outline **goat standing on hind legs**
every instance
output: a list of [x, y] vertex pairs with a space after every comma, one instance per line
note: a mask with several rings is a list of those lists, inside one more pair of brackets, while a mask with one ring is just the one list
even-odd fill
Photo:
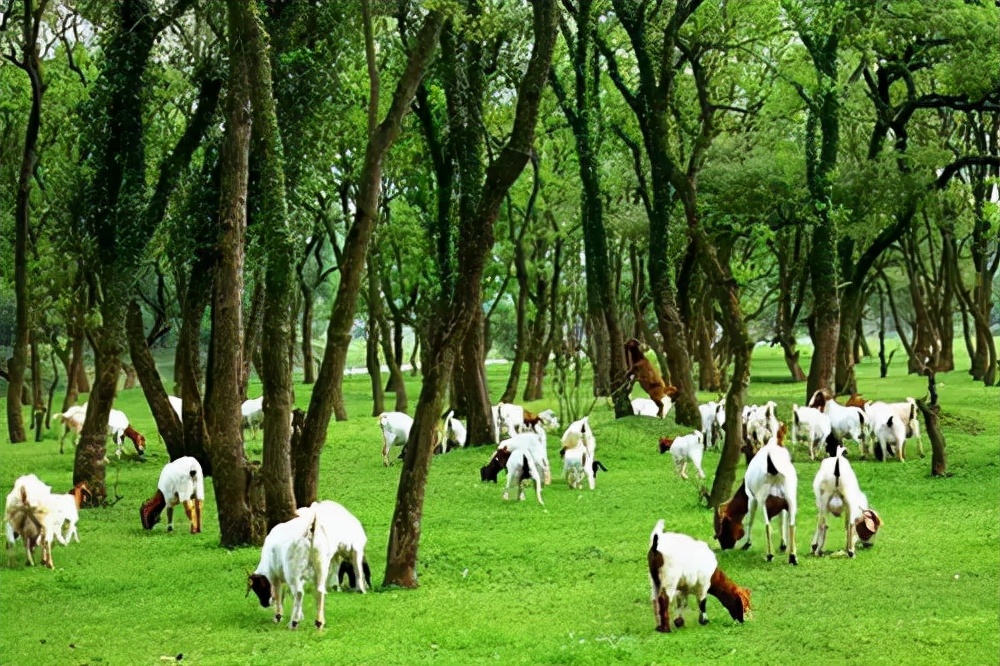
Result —
[[678, 393], [677, 388], [664, 382], [658, 370], [646, 359], [641, 350], [638, 340], [634, 338], [625, 343], [625, 353], [629, 368], [626, 375], [626, 385], [631, 386], [631, 381], [638, 381], [644, 390], [655, 403], [658, 410], [658, 416], [662, 418], [669, 409]]

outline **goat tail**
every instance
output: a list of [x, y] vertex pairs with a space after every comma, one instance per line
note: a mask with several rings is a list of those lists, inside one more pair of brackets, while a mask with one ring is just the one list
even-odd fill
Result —
[[766, 459], [766, 470], [769, 475], [778, 475], [779, 473], [778, 469], [774, 464], [770, 453], [768, 453]]
[[665, 523], [665, 519], [660, 519], [655, 525], [652, 532], [651, 537], [650, 550], [657, 550], [659, 538], [663, 533]]
[[841, 477], [840, 468], [840, 463], [841, 459], [840, 455], [840, 451], [838, 449], [837, 455], [835, 461], [833, 474], [835, 479], [835, 487], [839, 487], [840, 477]]

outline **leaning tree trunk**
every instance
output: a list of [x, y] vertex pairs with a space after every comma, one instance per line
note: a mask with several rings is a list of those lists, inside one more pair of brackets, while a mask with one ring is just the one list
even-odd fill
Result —
[[925, 430], [932, 446], [932, 476], [947, 476], [947, 463], [944, 436], [938, 423], [940, 407], [937, 401], [936, 378], [933, 370], [929, 370], [925, 373], [928, 377], [929, 399], [929, 404], [926, 398], [917, 400], [916, 403], [925, 420]]
[[[530, 60], [519, 90], [513, 129], [508, 142], [495, 161], [490, 164], [474, 216], [460, 220], [458, 254], [462, 259], [450, 312], [429, 341], [426, 356], [429, 360], [414, 423], [407, 445], [407, 452], [399, 484], [388, 544], [385, 585], [417, 586], [416, 562], [421, 532], [423, 500], [433, 447], [432, 434], [440, 414], [442, 392], [450, 372], [454, 350], [462, 341], [476, 311], [481, 309], [482, 279], [486, 260], [494, 241], [493, 229], [501, 203], [526, 164], [533, 143], [539, 105], [552, 59], [557, 29], [558, 5], [555, 0], [535, 0], [533, 7], [535, 37]], [[441, 313], [449, 312], [449, 308], [439, 306]]]
[[[300, 445], [307, 450], [308, 464], [295, 469], [294, 489], [296, 497], [314, 501], [317, 493], [319, 457], [326, 438], [331, 415], [336, 412], [337, 420], [346, 420], [347, 416], [343, 403], [342, 382], [363, 268], [378, 209], [383, 158], [400, 133], [404, 116], [409, 110], [420, 80], [433, 59], [445, 17], [443, 13], [435, 11], [428, 14], [415, 37], [406, 67], [398, 82], [390, 108], [384, 120], [370, 131], [359, 180], [354, 220], [344, 241], [340, 266], [341, 279], [331, 312], [327, 336], [327, 344], [311, 397]], [[366, 39], [369, 45], [367, 56], [374, 95], [369, 101], [370, 128], [374, 125], [379, 85], [372, 40]]]

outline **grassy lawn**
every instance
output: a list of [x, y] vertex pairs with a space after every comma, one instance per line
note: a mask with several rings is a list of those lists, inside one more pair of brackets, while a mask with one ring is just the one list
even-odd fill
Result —
[[[0, 664], [163, 664], [182, 656], [184, 664], [410, 664], [419, 662], [525, 664], [704, 664], [997, 664], [1000, 658], [1000, 391], [972, 384], [964, 368], [938, 378], [951, 477], [931, 479], [929, 457], [919, 460], [914, 442], [907, 463], [853, 462], [862, 488], [885, 521], [874, 548], [859, 551], [856, 559], [808, 556], [816, 515], [811, 485], [819, 463], [810, 463], [802, 446], [793, 451], [799, 476], [798, 567], [764, 560], [763, 521], [757, 520], [752, 550], [719, 552], [720, 566], [737, 582], [753, 589], [753, 616], [744, 626], [735, 624], [714, 597], [708, 601], [709, 626], [698, 627], [694, 603], [686, 627], [668, 636], [654, 632], [645, 555], [653, 523], [665, 517], [667, 528], [713, 543], [712, 513], [699, 504], [696, 479], [684, 483], [657, 449], [657, 437], [685, 431], [673, 422], [637, 417], [615, 421], [607, 405], [600, 403], [591, 416], [600, 458], [610, 470], [599, 476], [596, 491], [570, 491], [559, 476], [558, 434], [548, 438], [556, 479], [544, 492], [545, 505], [501, 501], [501, 487], [479, 482], [478, 469], [491, 454], [485, 448], [467, 449], [434, 459], [425, 508], [417, 590], [379, 589], [368, 595], [330, 593], [326, 604], [327, 630], [314, 630], [315, 598], [307, 593], [304, 626], [293, 632], [271, 623], [272, 611], [244, 596], [246, 571], [256, 566], [260, 549], [220, 549], [214, 497], [209, 480], [204, 533], [190, 536], [182, 510], [176, 511], [180, 529], [168, 535], [162, 522], [149, 533], [142, 530], [137, 509], [153, 491], [166, 454], [140, 390], [122, 392], [116, 404], [149, 439], [147, 463], [128, 458], [109, 467], [108, 478], [123, 498], [111, 508], [85, 511], [79, 523], [81, 543], [54, 547], [55, 571], [25, 568], [20, 543], [14, 566], [0, 568]], [[321, 497], [344, 503], [366, 526], [375, 587], [380, 585], [400, 466], [382, 467], [380, 433], [370, 413], [369, 379], [361, 374], [344, 382], [351, 421], [331, 424], [321, 464]], [[0, 491], [5, 496], [17, 476], [33, 471], [60, 492], [72, 485], [72, 452], [60, 456], [54, 431], [40, 444], [0, 445]], [[777, 400], [783, 421], [804, 397], [804, 384], [789, 384], [780, 354], [758, 350], [750, 400]], [[902, 376], [899, 359], [889, 379], [878, 379], [874, 362], [860, 366], [860, 386], [866, 397], [894, 400], [927, 392], [923, 378]], [[509, 366], [490, 366], [491, 395], [500, 395]], [[718, 451], [707, 452], [704, 467], [711, 478], [718, 461]], [[827, 547], [842, 547], [842, 532], [832, 525]], [[296, 386], [297, 404], [307, 406], [308, 387]], [[558, 406], [552, 397], [529, 405], [533, 409]], [[408, 377], [412, 400], [418, 393], [418, 380]], [[260, 439], [249, 444], [251, 456], [260, 456]]]

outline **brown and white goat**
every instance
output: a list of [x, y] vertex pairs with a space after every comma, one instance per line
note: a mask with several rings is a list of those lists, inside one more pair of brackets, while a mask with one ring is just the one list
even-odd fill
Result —
[[661, 415], [669, 411], [669, 407], [664, 409], [664, 398], [672, 402], [678, 394], [677, 388], [664, 382], [658, 370], [645, 357], [640, 348], [639, 341], [633, 338], [624, 344], [626, 357], [629, 367], [627, 373], [627, 380], [636, 380], [657, 406], [657, 413]]

